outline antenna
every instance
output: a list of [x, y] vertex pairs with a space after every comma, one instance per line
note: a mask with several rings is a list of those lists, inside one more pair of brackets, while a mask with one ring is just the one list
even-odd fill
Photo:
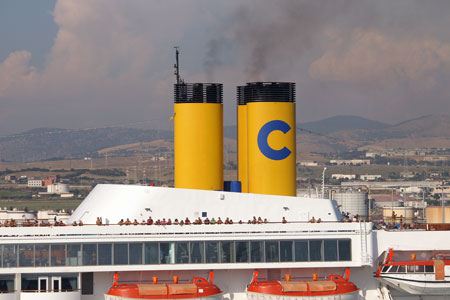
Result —
[[176, 55], [176, 62], [174, 66], [175, 70], [174, 73], [176, 77], [177, 81], [177, 84], [183, 83], [183, 81], [180, 77], [179, 66], [179, 47], [177, 46], [174, 47], [176, 51], [175, 53]]

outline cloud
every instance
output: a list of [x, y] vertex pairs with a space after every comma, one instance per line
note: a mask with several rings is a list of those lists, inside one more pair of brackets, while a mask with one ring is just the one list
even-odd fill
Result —
[[374, 82], [384, 84], [391, 84], [397, 81], [406, 81], [422, 88], [429, 89], [434, 87], [436, 78], [440, 74], [436, 71], [443, 69], [450, 70], [450, 43], [446, 43], [433, 39], [406, 38], [391, 36], [376, 30], [365, 30], [357, 28], [352, 31], [350, 38], [346, 40], [335, 31], [329, 29], [328, 34], [332, 43], [327, 51], [310, 65], [309, 73], [312, 78], [323, 81], [362, 83]]
[[8, 89], [14, 88], [21, 84], [25, 84], [27, 81], [33, 80], [36, 74], [35, 68], [29, 66], [29, 62], [31, 58], [31, 53], [27, 51], [17, 51], [10, 54], [0, 65], [0, 97], [6, 93]]

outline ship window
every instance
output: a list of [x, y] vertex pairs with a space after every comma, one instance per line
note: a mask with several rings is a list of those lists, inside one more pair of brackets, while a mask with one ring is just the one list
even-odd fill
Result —
[[142, 264], [143, 248], [143, 244], [141, 243], [130, 243], [129, 246], [129, 263], [132, 264]]
[[324, 260], [327, 261], [336, 261], [338, 260], [337, 247], [337, 240], [324, 240]]
[[112, 265], [112, 244], [98, 244], [98, 264], [101, 265]]
[[398, 268], [398, 266], [393, 266], [389, 269], [388, 273], [396, 273]]
[[321, 240], [310, 240], [309, 243], [309, 249], [310, 257], [310, 261], [322, 261], [323, 241]]
[[3, 267], [15, 267], [17, 266], [17, 262], [18, 246], [16, 245], [3, 245]]
[[0, 294], [3, 293], [13, 292], [15, 287], [14, 286], [14, 275], [1, 275], [0, 278]]
[[262, 241], [251, 241], [250, 244], [250, 250], [251, 258], [251, 262], [264, 262], [264, 242]]
[[278, 241], [266, 241], [265, 244], [266, 262], [279, 262], [279, 248]]
[[78, 276], [74, 274], [73, 275], [69, 274], [65, 274], [61, 276], [61, 290], [64, 291], [73, 291], [78, 289], [77, 285], [78, 277], [77, 279]]
[[96, 265], [97, 263], [97, 244], [83, 244], [82, 250], [83, 256], [83, 265]]
[[66, 249], [65, 250], [66, 245], [64, 244], [52, 244], [51, 247], [51, 265], [54, 266], [64, 266], [66, 265], [66, 261], [65, 257]]
[[398, 269], [398, 271], [396, 272], [401, 273], [405, 273], [406, 271], [406, 270], [405, 266], [399, 266]]
[[293, 242], [291, 241], [280, 241], [280, 261], [283, 262], [289, 262], [293, 261]]
[[425, 268], [425, 272], [428, 273], [433, 273], [434, 271], [434, 266], [430, 265], [426, 265]]
[[234, 242], [230, 242], [226, 241], [224, 242], [220, 242], [221, 247], [220, 250], [220, 258], [221, 258], [220, 262], [223, 263], [231, 263], [235, 262], [234, 255]]
[[66, 265], [69, 266], [80, 266], [82, 262], [81, 247], [81, 245], [79, 244], [68, 244], [67, 247], [67, 254]]
[[19, 245], [19, 266], [22, 267], [30, 267], [34, 266], [34, 245], [32, 244], [27, 244], [23, 245]]
[[189, 252], [188, 243], [186, 242], [179, 242], [181, 243], [176, 243], [176, 263], [179, 264], [184, 264], [189, 263]]
[[49, 247], [50, 245], [48, 244], [36, 244], [35, 247], [35, 266], [49, 266], [49, 254], [50, 256]]
[[94, 277], [93, 272], [89, 272], [85, 273], [81, 273], [81, 294], [84, 295], [93, 295], [94, 291]]
[[219, 262], [218, 249], [218, 242], [205, 242], [206, 261], [206, 263], [217, 263]]
[[421, 265], [417, 265], [419, 266], [416, 266], [416, 270], [414, 271], [422, 273], [425, 271], [425, 266]]
[[173, 242], [163, 242], [165, 243], [160, 243], [160, 257], [159, 255], [160, 263], [163, 264], [174, 264], [175, 262], [175, 243]]
[[383, 273], [387, 272], [387, 271], [389, 268], [389, 266], [385, 266], [383, 267], [381, 272]]
[[249, 260], [249, 244], [246, 240], [245, 242], [239, 241], [240, 242], [236, 242], [236, 262], [248, 262]]
[[204, 243], [202, 242], [190, 242], [190, 262], [193, 263], [204, 263]]
[[351, 259], [351, 241], [350, 239], [347, 239], [343, 240], [338, 240], [338, 245], [339, 261], [350, 261]]
[[34, 291], [34, 292], [38, 290], [38, 275], [36, 274], [22, 274], [21, 283], [21, 290], [24, 291]]
[[407, 268], [407, 272], [411, 272], [411, 273], [415, 271], [415, 267], [417, 266], [412, 265], [408, 265]]
[[145, 264], [158, 264], [159, 262], [159, 256], [158, 243], [145, 243], [144, 246], [144, 258]]
[[304, 240], [306, 241], [297, 240], [296, 242], [295, 240], [295, 261], [298, 262], [308, 261], [309, 260], [308, 241]]
[[128, 263], [128, 244], [124, 243], [117, 243], [112, 246], [114, 246], [113, 249], [114, 265], [127, 265]]

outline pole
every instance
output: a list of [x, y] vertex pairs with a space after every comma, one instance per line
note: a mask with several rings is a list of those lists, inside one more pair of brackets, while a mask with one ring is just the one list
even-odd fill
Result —
[[391, 195], [392, 207], [391, 218], [391, 222], [393, 222], [394, 208], [394, 190], [392, 187], [391, 191]]
[[444, 199], [443, 186], [441, 186], [441, 195], [442, 211], [442, 223], [445, 223], [445, 204]]
[[324, 183], [325, 185], [325, 172], [327, 168], [325, 167], [324, 166], [322, 177], [322, 199], [324, 199], [325, 188]]

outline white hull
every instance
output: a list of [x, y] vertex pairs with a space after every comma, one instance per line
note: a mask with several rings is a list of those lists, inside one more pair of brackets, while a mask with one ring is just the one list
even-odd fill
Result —
[[291, 296], [275, 295], [259, 293], [247, 292], [247, 296], [248, 300], [320, 300], [355, 300], [359, 299], [359, 291], [349, 293], [336, 295], [307, 296]]
[[392, 278], [381, 277], [380, 281], [388, 285], [397, 290], [413, 295], [450, 295], [450, 281], [438, 281], [434, 282], [430, 281], [423, 281], [398, 278]]
[[[223, 298], [223, 293], [221, 293], [216, 295], [204, 297], [188, 298], [178, 298], [175, 300], [181, 300], [185, 299], [192, 300], [222, 300]], [[110, 295], [105, 294], [105, 300], [129, 300], [146, 299], [150, 299], [148, 298], [132, 298], [122, 297]], [[151, 299], [154, 300], [169, 300], [166, 298], [162, 298], [160, 299]]]

